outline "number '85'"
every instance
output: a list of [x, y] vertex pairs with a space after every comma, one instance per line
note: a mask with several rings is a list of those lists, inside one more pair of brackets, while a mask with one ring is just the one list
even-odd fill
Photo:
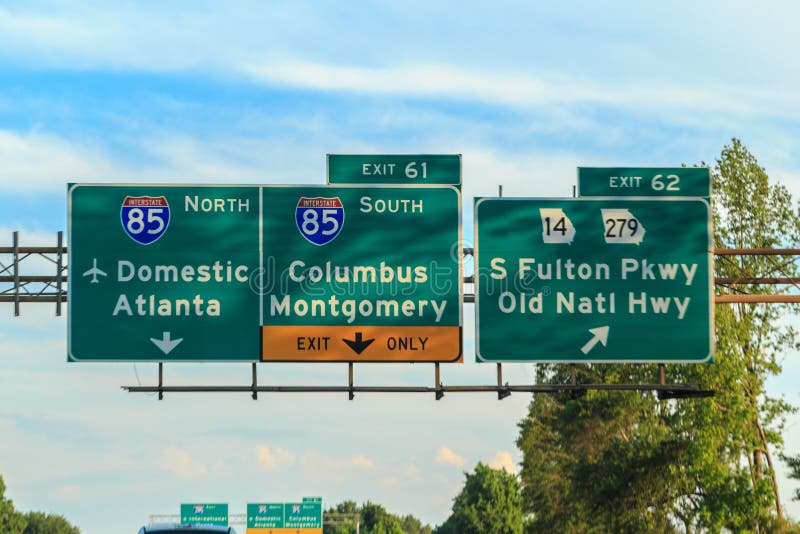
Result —
[[140, 208], [132, 208], [128, 214], [128, 220], [126, 227], [129, 232], [134, 235], [141, 234], [144, 230], [148, 234], [158, 234], [164, 229], [165, 223], [163, 216], [164, 208], [151, 208], [147, 210], [146, 219], [144, 211]]

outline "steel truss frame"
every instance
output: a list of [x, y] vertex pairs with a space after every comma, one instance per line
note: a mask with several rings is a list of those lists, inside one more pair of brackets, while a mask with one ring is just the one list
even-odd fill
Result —
[[[699, 398], [713, 396], [713, 391], [702, 389], [698, 384], [665, 384], [665, 364], [658, 363], [658, 382], [645, 384], [600, 384], [578, 383], [575, 364], [570, 364], [571, 384], [539, 384], [511, 385], [503, 383], [502, 364], [496, 363], [497, 383], [492, 385], [444, 385], [441, 381], [439, 362], [434, 364], [434, 386], [358, 386], [354, 384], [353, 374], [354, 362], [348, 362], [348, 383], [343, 386], [268, 386], [258, 385], [257, 361], [252, 363], [252, 381], [250, 385], [234, 386], [211, 385], [199, 386], [165, 385], [163, 379], [164, 362], [158, 362], [158, 384], [153, 386], [121, 386], [124, 390], [134, 393], [157, 393], [160, 401], [166, 393], [249, 393], [255, 401], [260, 393], [347, 393], [350, 400], [354, 399], [356, 393], [417, 393], [434, 394], [437, 401], [447, 393], [461, 393], [494, 392], [500, 401], [514, 392], [537, 393], [567, 393], [577, 398], [590, 390], [613, 391], [654, 391], [660, 400], [679, 398]], [[62, 230], [57, 233], [56, 246], [19, 246], [19, 234], [15, 231], [12, 236], [12, 246], [0, 247], [0, 302], [14, 303], [14, 316], [19, 316], [22, 303], [55, 303], [56, 317], [62, 314], [62, 303], [67, 302], [67, 248], [64, 243]], [[738, 277], [715, 277], [716, 286], [728, 288], [732, 292], [715, 295], [715, 303], [800, 303], [800, 294], [746, 294], [737, 287], [744, 285], [786, 285], [800, 290], [800, 281], [788, 275], [784, 266], [771, 259], [774, 268], [781, 276], [755, 276], [750, 272]], [[792, 263], [800, 253], [800, 248], [769, 249], [765, 248], [744, 249], [714, 248], [713, 253], [723, 261], [735, 256], [760, 256], [789, 258]], [[21, 273], [23, 263], [29, 264], [34, 257], [54, 264], [54, 273], [26, 275]], [[474, 293], [464, 293], [464, 303], [474, 303]], [[473, 248], [464, 247], [464, 257], [473, 255]], [[474, 284], [474, 276], [465, 276], [464, 283]]]

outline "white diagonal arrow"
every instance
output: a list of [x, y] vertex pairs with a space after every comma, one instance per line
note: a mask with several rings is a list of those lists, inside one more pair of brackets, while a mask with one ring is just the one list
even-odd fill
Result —
[[167, 331], [162, 333], [162, 339], [150, 338], [151, 341], [161, 350], [167, 355], [179, 344], [183, 341], [183, 338], [179, 338], [174, 340], [171, 339], [171, 333]]
[[581, 348], [582, 354], [588, 354], [594, 347], [598, 342], [601, 342], [603, 346], [606, 346], [610, 327], [608, 326], [603, 326], [587, 330], [594, 336]]

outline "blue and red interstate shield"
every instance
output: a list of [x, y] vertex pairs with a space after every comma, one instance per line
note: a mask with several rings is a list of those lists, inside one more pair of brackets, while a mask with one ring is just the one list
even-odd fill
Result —
[[169, 224], [170, 216], [170, 209], [166, 197], [162, 196], [158, 197], [142, 196], [138, 197], [126, 196], [121, 206], [121, 221], [123, 228], [127, 235], [140, 244], [148, 245], [159, 239], [165, 232]]
[[328, 198], [320, 197], [300, 197], [296, 209], [296, 224], [303, 237], [313, 244], [321, 246], [327, 244], [337, 237], [343, 226], [345, 216], [343, 206], [339, 197]]

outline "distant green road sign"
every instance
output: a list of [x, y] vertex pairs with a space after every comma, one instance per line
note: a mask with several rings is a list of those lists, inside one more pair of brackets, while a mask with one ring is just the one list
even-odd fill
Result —
[[713, 276], [710, 209], [702, 199], [494, 199], [477, 199], [475, 204], [476, 326], [476, 353], [479, 361], [596, 362], [703, 362], [711, 359], [713, 347]]
[[322, 529], [322, 502], [316, 502], [284, 503], [284, 514], [285, 528], [290, 529]]
[[351, 186], [264, 186], [263, 227], [264, 265], [262, 355], [264, 361], [460, 361], [461, 355], [462, 297], [460, 250], [460, 192], [453, 186], [376, 186], [368, 187]]
[[710, 169], [706, 167], [639, 168], [631, 167], [578, 167], [578, 196], [583, 197], [655, 196], [660, 197], [700, 197], [709, 200], [711, 183]]
[[261, 529], [284, 528], [284, 503], [247, 503], [247, 529]]
[[251, 287], [251, 276], [258, 276], [261, 258], [259, 218], [260, 188], [252, 186], [114, 185], [71, 185], [68, 190], [69, 236], [69, 329], [68, 356], [71, 361], [113, 360], [256, 360], [261, 349], [258, 338], [260, 297]]
[[228, 526], [228, 504], [190, 503], [192, 504], [180, 504], [181, 525], [211, 525]]
[[344, 155], [328, 154], [327, 161], [328, 184], [352, 183], [361, 184], [391, 184], [418, 185], [422, 184], [461, 185], [461, 155], [432, 155], [428, 154], [410, 155]]

